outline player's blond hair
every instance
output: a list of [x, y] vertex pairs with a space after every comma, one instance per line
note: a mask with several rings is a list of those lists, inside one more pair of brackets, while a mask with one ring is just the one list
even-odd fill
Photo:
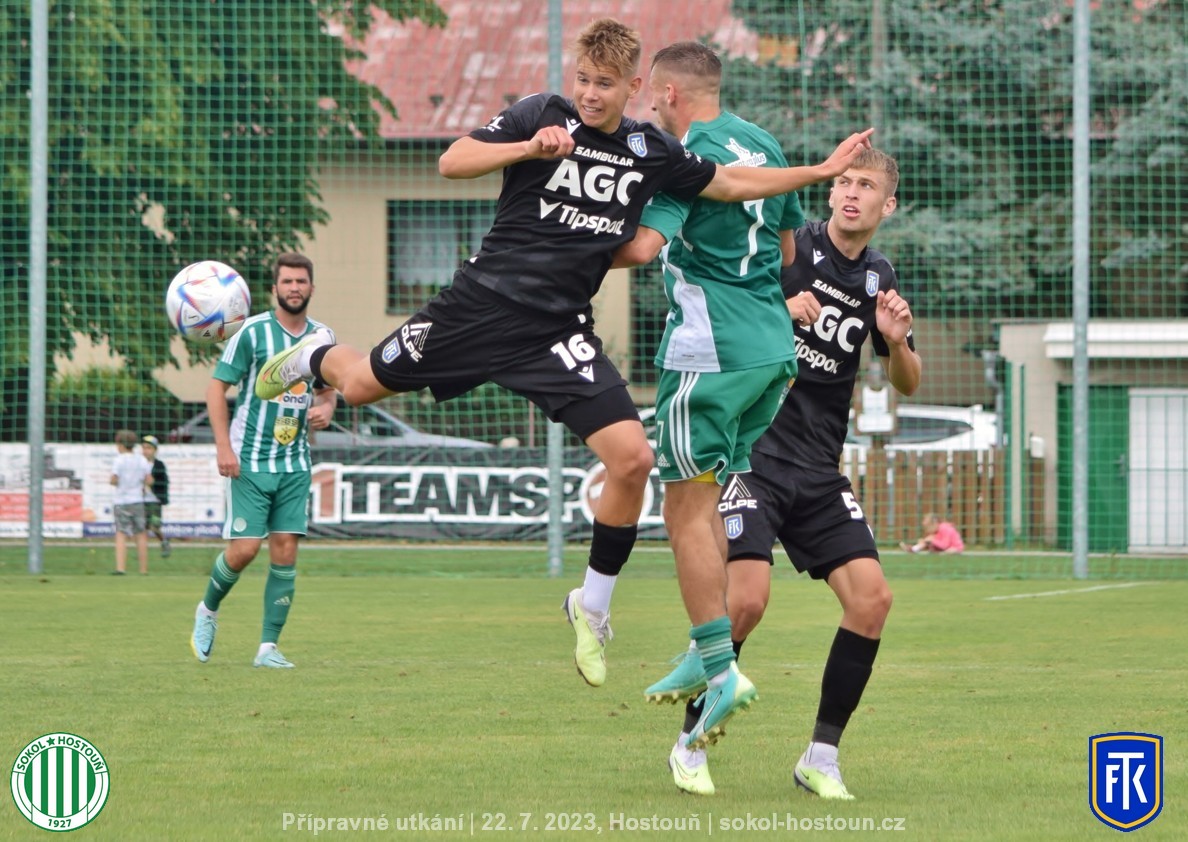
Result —
[[640, 34], [612, 18], [601, 18], [593, 21], [585, 27], [574, 42], [574, 54], [579, 61], [584, 58], [597, 67], [616, 70], [623, 78], [633, 77], [638, 69], [642, 51]]
[[861, 151], [850, 165], [851, 168], [880, 171], [887, 177], [886, 192], [887, 197], [895, 195], [899, 180], [899, 169], [896, 159], [881, 150], [872, 147]]

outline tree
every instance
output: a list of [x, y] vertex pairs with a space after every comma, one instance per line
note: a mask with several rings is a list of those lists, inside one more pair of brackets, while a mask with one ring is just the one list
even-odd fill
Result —
[[[335, 150], [374, 141], [378, 106], [391, 109], [376, 89], [359, 83], [343, 66], [372, 23], [373, 9], [381, 9], [396, 21], [415, 19], [441, 26], [446, 17], [431, 0], [378, 0], [362, 5], [338, 0], [143, 3], [130, 0], [78, 0], [50, 4], [47, 342], [49, 355], [72, 352], [75, 332], [110, 344], [139, 379], [170, 361], [169, 330], [161, 314], [163, 291], [175, 270], [196, 259], [215, 258], [239, 268], [259, 297], [268, 289], [270, 261], [326, 220], [316, 181], [319, 159]], [[27, 366], [30, 43], [27, 1], [0, 3], [0, 66], [5, 88], [0, 114], [0, 298], [0, 366], [6, 377]]]
[[[798, 17], [781, 0], [736, 0], [733, 11], [758, 32], [781, 32], [799, 40], [799, 60], [794, 66], [753, 68], [738, 59], [727, 67], [724, 101], [784, 138], [792, 162], [820, 161], [835, 140], [881, 113], [876, 142], [899, 159], [902, 175], [897, 216], [881, 230], [877, 244], [893, 256], [918, 313], [1067, 318], [1071, 315], [1072, 133], [1072, 5], [1051, 0], [884, 0], [886, 53], [881, 68], [872, 68], [871, 4], [865, 0], [797, 3]], [[1128, 315], [1124, 308], [1160, 292], [1165, 315], [1188, 315], [1188, 76], [1188, 17], [1183, 0], [1144, 0], [1140, 2], [1094, 4], [1092, 15], [1093, 246], [1094, 316]], [[808, 190], [809, 215], [825, 215], [825, 188]], [[1178, 279], [1169, 296], [1168, 278]]]

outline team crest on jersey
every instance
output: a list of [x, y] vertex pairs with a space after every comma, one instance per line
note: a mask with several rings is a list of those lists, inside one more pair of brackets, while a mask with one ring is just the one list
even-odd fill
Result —
[[647, 155], [645, 135], [638, 132], [629, 134], [627, 139], [629, 148], [638, 156], [642, 157]]
[[878, 273], [873, 271], [866, 271], [866, 291], [869, 296], [873, 297], [878, 293], [880, 279]]
[[744, 522], [742, 516], [738, 514], [727, 516], [723, 521], [727, 538], [732, 540], [736, 539], [742, 535], [744, 530]]
[[288, 416], [279, 416], [276, 420], [273, 431], [274, 437], [280, 445], [286, 446], [292, 443], [297, 437], [299, 430], [299, 422], [296, 417]]
[[382, 348], [381, 356], [384, 363], [390, 363], [401, 355], [401, 350], [400, 344], [398, 339], [392, 339]]

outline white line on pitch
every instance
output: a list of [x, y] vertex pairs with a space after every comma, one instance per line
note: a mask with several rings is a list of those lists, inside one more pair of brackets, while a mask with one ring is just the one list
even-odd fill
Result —
[[1153, 584], [1154, 582], [1146, 581], [1142, 582], [1132, 582], [1075, 589], [1069, 589], [1041, 592], [994, 596], [986, 597], [984, 601], [997, 601], [1015, 599], [1043, 597], [1075, 594], [1114, 589], [1127, 588]]

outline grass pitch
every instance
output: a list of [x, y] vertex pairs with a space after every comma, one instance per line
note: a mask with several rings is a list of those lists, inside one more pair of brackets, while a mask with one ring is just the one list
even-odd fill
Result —
[[[0, 549], [0, 762], [11, 765], [28, 741], [55, 730], [82, 735], [100, 748], [110, 768], [111, 794], [101, 815], [77, 834], [95, 839], [194, 840], [314, 838], [315, 820], [348, 820], [317, 831], [317, 839], [595, 838], [860, 838], [893, 831], [896, 839], [1012, 840], [1114, 838], [1088, 809], [1088, 737], [1102, 732], [1141, 731], [1165, 736], [1164, 810], [1142, 833], [1144, 840], [1188, 837], [1181, 796], [1188, 788], [1188, 672], [1183, 621], [1188, 582], [891, 579], [896, 598], [872, 680], [842, 744], [841, 765], [855, 802], [822, 802], [793, 788], [791, 770], [812, 729], [822, 666], [840, 613], [827, 587], [778, 569], [768, 616], [744, 648], [741, 665], [760, 690], [760, 702], [734, 721], [710, 757], [718, 795], [701, 800], [676, 791], [664, 762], [681, 723], [681, 710], [644, 703], [642, 691], [687, 644], [687, 625], [666, 551], [638, 552], [616, 589], [607, 685], [587, 688], [572, 666], [572, 637], [559, 606], [581, 575], [581, 555], [567, 556], [564, 578], [546, 579], [541, 547], [446, 550], [311, 543], [303, 548], [295, 604], [281, 644], [295, 671], [254, 670], [265, 566], [259, 559], [224, 604], [212, 661], [196, 663], [186, 641], [215, 549], [181, 546], [170, 561], [152, 560], [152, 576], [110, 577], [111, 546], [48, 547], [44, 575], [24, 573], [23, 551], [11, 544]], [[2, 795], [0, 839], [45, 839]], [[873, 824], [885, 831], [837, 829]]]

